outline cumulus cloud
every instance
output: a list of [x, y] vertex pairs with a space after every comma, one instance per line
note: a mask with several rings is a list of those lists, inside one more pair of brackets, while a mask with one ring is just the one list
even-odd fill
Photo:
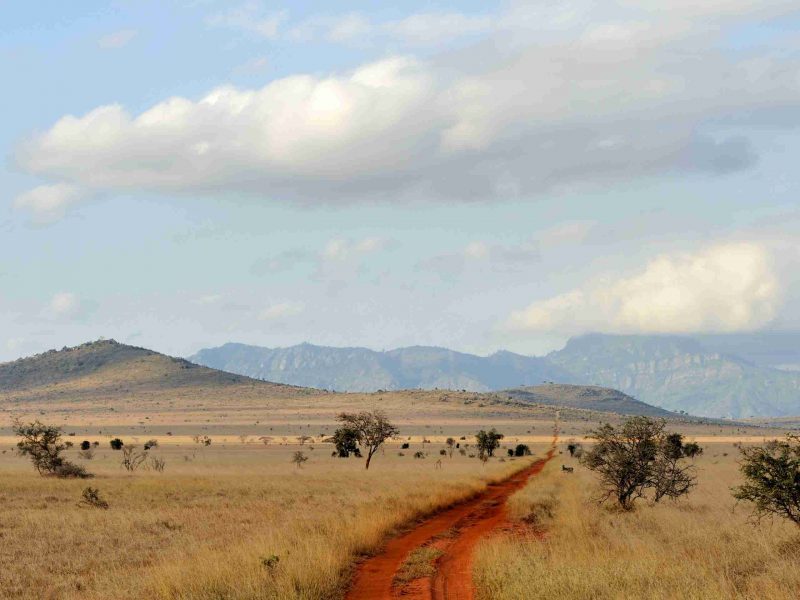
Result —
[[82, 189], [77, 186], [66, 183], [39, 186], [17, 196], [13, 203], [16, 210], [27, 212], [34, 223], [41, 224], [46, 224], [54, 222], [64, 217], [69, 207], [82, 199], [85, 195]]
[[268, 321], [279, 320], [298, 315], [304, 311], [304, 305], [300, 303], [290, 302], [284, 302], [268, 306], [258, 313], [258, 319], [262, 321]]
[[[487, 200], [517, 198], [558, 187], [675, 172], [725, 173], [750, 167], [757, 159], [747, 138], [723, 135], [720, 128], [733, 123], [741, 131], [779, 106], [796, 111], [800, 97], [800, 60], [790, 53], [757, 55], [724, 53], [710, 31], [761, 13], [773, 15], [787, 3], [738, 1], [736, 11], [720, 0], [718, 10], [699, 13], [687, 4], [665, 14], [656, 5], [620, 4], [601, 14], [593, 3], [546, 4], [514, 3], [507, 12], [492, 17], [448, 14], [413, 15], [392, 24], [396, 31], [422, 40], [462, 28], [489, 36], [490, 43], [422, 60], [409, 56], [395, 56], [345, 72], [322, 75], [298, 74], [274, 80], [260, 89], [217, 88], [198, 99], [171, 97], [136, 115], [119, 105], [105, 105], [79, 116], [68, 115], [17, 147], [16, 162], [28, 172], [94, 188], [130, 188], [179, 192], [244, 191], [274, 200], [325, 203], [354, 201]], [[280, 33], [285, 13], [267, 15], [255, 4], [218, 16], [214, 22], [256, 30], [269, 37]], [[375, 26], [351, 16], [337, 23], [336, 36], [341, 39]]]
[[98, 40], [98, 44], [101, 48], [108, 49], [114, 49], [124, 47], [134, 39], [138, 35], [138, 31], [134, 29], [125, 29], [108, 34], [102, 37]]
[[756, 243], [726, 243], [708, 247], [696, 253], [658, 256], [637, 273], [629, 277], [605, 278], [546, 300], [535, 302], [526, 308], [512, 314], [508, 324], [511, 329], [572, 334], [594, 331], [612, 333], [655, 333], [730, 332], [752, 330], [767, 324], [777, 315], [781, 297], [779, 283], [774, 271], [770, 254], [764, 246]]

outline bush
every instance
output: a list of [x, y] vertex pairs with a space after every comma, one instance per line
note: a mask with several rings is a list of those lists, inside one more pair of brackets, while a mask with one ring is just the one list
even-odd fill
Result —
[[291, 462], [295, 464], [298, 468], [302, 468], [303, 463], [309, 460], [307, 456], [303, 452], [298, 450], [294, 452]]
[[424, 459], [426, 455], [425, 454], [424, 452], [420, 451], [416, 451], [413, 456], [414, 456], [415, 459]]
[[91, 447], [91, 443], [87, 440], [83, 440], [80, 445], [80, 449], [84, 451], [90, 449]]
[[152, 456], [150, 460], [150, 465], [155, 471], [160, 473], [164, 471], [165, 467], [165, 459], [156, 456]]
[[764, 445], [740, 449], [742, 459], [740, 469], [746, 480], [744, 484], [734, 489], [733, 495], [737, 500], [750, 502], [754, 505], [753, 516], [757, 521], [765, 517], [781, 516], [800, 526], [800, 436], [793, 435], [782, 441], [773, 440]]
[[109, 505], [108, 502], [101, 498], [99, 494], [99, 489], [90, 487], [86, 487], [82, 493], [82, 499], [80, 503], [91, 507], [104, 509], [108, 509]]
[[410, 446], [409, 443], [406, 442], [401, 445], [401, 449], [409, 449]]
[[514, 455], [514, 450], [510, 449], [507, 449], [507, 453], [508, 457], [513, 457]]
[[71, 478], [84, 479], [93, 478], [92, 474], [88, 473], [84, 467], [75, 464], [64, 460], [61, 464], [56, 467], [52, 473], [52, 475], [61, 478]]
[[115, 438], [111, 440], [110, 441], [110, 447], [114, 450], [120, 450], [122, 449], [124, 445], [123, 441], [119, 438]]
[[144, 445], [144, 450], [146, 451], [151, 449], [152, 448], [158, 447], [158, 441], [154, 439], [152, 439], [147, 441]]
[[683, 446], [683, 455], [689, 458], [694, 458], [704, 452], [701, 446], [695, 442], [691, 442], [687, 443]]
[[521, 457], [525, 456], [529, 456], [532, 454], [530, 449], [528, 445], [524, 444], [517, 444], [514, 450], [514, 456]]
[[447, 450], [445, 449], [440, 449], [439, 454], [442, 456], [446, 456], [447, 454]]

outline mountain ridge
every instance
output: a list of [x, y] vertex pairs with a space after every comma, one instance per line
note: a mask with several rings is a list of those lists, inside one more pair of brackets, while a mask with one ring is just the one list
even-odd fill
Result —
[[[563, 348], [542, 357], [533, 357], [502, 350], [487, 356], [480, 356], [433, 346], [414, 346], [378, 352], [367, 348], [334, 348], [306, 343], [285, 348], [272, 348], [232, 343], [199, 351], [190, 357], [192, 361], [219, 369], [279, 382], [342, 391], [371, 391], [415, 388], [430, 389], [459, 389], [478, 392], [497, 391], [551, 382], [605, 387], [619, 390], [636, 399], [667, 410], [717, 418], [776, 417], [800, 414], [800, 372], [776, 369], [769, 362], [776, 360], [800, 364], [800, 334], [782, 334], [780, 351], [769, 353], [770, 332], [760, 337], [756, 334], [736, 334], [730, 338], [723, 336], [633, 335], [588, 334], [570, 339]], [[730, 352], [737, 342], [742, 342], [745, 356]], [[792, 339], [798, 341], [798, 351], [792, 351]]]

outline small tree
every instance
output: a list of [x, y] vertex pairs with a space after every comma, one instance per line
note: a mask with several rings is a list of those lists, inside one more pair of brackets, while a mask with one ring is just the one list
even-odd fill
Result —
[[449, 456], [451, 459], [455, 448], [457, 444], [455, 439], [451, 437], [448, 437], [445, 442], [447, 448], [447, 452]]
[[781, 516], [800, 526], [800, 436], [790, 434], [785, 441], [772, 440], [763, 446], [739, 448], [742, 459], [740, 469], [745, 478], [745, 483], [732, 491], [737, 500], [753, 503], [753, 518], [758, 521], [765, 517]]
[[337, 418], [345, 427], [355, 432], [359, 445], [366, 449], [367, 453], [365, 468], [368, 469], [372, 458], [374, 454], [386, 440], [398, 434], [399, 430], [392, 424], [388, 420], [382, 411], [377, 410], [370, 412], [364, 411], [357, 413], [341, 413]]
[[40, 475], [53, 474], [64, 461], [61, 454], [67, 446], [61, 442], [62, 432], [61, 428], [53, 426], [48, 426], [37, 420], [31, 423], [25, 424], [16, 419], [13, 423], [13, 433], [22, 438], [17, 444], [17, 453], [21, 456], [30, 456], [35, 468]]
[[291, 462], [295, 464], [298, 468], [302, 468], [303, 463], [307, 462], [309, 458], [301, 451], [295, 451], [291, 460]]
[[110, 447], [114, 450], [120, 450], [122, 449], [124, 445], [123, 441], [119, 438], [115, 438], [111, 440], [110, 441]]
[[495, 428], [493, 428], [488, 431], [482, 430], [476, 434], [476, 439], [480, 457], [491, 457], [494, 455], [494, 451], [499, 447], [500, 441], [504, 438], [503, 434], [497, 432]]
[[607, 423], [590, 435], [597, 441], [594, 447], [583, 455], [583, 464], [599, 474], [603, 492], [602, 501], [613, 497], [624, 510], [631, 510], [636, 499], [644, 497], [650, 490], [654, 491], [655, 502], [664, 497], [677, 498], [689, 492], [694, 486], [693, 468], [682, 463], [682, 436], [665, 432], [665, 422], [640, 416], [631, 418], [619, 429]]
[[17, 453], [21, 456], [29, 456], [33, 463], [34, 467], [40, 475], [51, 475], [62, 478], [88, 478], [93, 477], [84, 468], [68, 461], [64, 460], [61, 454], [66, 447], [66, 443], [61, 443], [62, 430], [58, 427], [45, 425], [38, 420], [27, 424], [14, 420], [12, 427], [14, 433], [22, 438], [17, 444]]

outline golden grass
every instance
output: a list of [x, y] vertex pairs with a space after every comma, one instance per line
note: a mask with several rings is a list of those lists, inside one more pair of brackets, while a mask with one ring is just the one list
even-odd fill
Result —
[[[84, 482], [37, 477], [28, 462], [7, 452], [0, 457], [0, 598], [41, 599], [147, 599], [195, 600], [332, 599], [341, 593], [355, 558], [375, 550], [392, 530], [475, 492], [489, 481], [517, 469], [515, 462], [492, 461], [488, 466], [456, 455], [435, 471], [432, 458], [423, 460], [397, 456], [396, 445], [376, 457], [370, 470], [365, 472], [362, 460], [330, 458], [330, 445], [304, 446], [311, 459], [301, 470], [288, 462], [297, 446], [264, 447], [259, 444], [234, 444], [225, 447], [171, 446], [157, 449], [167, 462], [166, 472], [140, 471], [130, 475], [119, 468], [119, 454], [102, 447], [93, 461], [80, 461], [71, 450], [69, 459], [85, 463], [98, 477]], [[78, 506], [83, 487], [96, 487], [111, 506], [106, 510]]]
[[[575, 474], [561, 473], [558, 459], [513, 500], [511, 511], [519, 519], [535, 512], [535, 521], [542, 521], [548, 531], [542, 540], [532, 536], [497, 537], [482, 544], [477, 554], [474, 575], [480, 599], [509, 600], [564, 598], [569, 599], [714, 599], [718, 598], [789, 599], [800, 598], [800, 529], [783, 522], [752, 526], [745, 506], [735, 507], [729, 488], [739, 482], [735, 449], [726, 444], [711, 444], [698, 462], [699, 487], [682, 502], [649, 506], [642, 502], [632, 514], [597, 505], [593, 474], [576, 465]], [[535, 508], [540, 502], [551, 506], [547, 509]]]

